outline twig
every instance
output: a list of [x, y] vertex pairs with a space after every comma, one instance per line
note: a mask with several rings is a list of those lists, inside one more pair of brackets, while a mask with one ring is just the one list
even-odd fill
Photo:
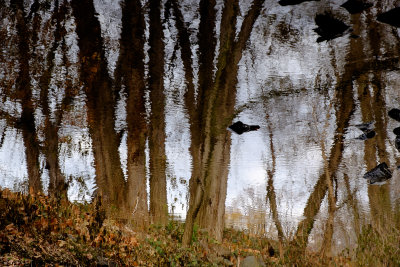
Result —
[[132, 216], [136, 213], [138, 205], [139, 199], [139, 195], [138, 195], [136, 200], [136, 204], [134, 209], [132, 213]]

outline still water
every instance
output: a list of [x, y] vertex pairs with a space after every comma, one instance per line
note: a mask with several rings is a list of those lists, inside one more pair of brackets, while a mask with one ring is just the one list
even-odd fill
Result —
[[[351, 14], [340, 5], [345, 1], [312, 1], [293, 6], [281, 6], [275, 1], [266, 1], [262, 13], [254, 26], [248, 43], [239, 64], [235, 113], [232, 120], [261, 126], [259, 130], [240, 135], [231, 133], [230, 165], [220, 167], [229, 169], [226, 202], [226, 225], [277, 238], [277, 220], [286, 238], [294, 236], [301, 222], [314, 221], [309, 240], [309, 248], [318, 248], [323, 240], [329, 217], [334, 218], [333, 249], [337, 251], [354, 246], [361, 225], [371, 224], [394, 223], [400, 199], [400, 179], [399, 175], [400, 155], [395, 143], [396, 137], [392, 130], [400, 126], [399, 122], [388, 116], [388, 110], [400, 107], [400, 76], [398, 60], [399, 29], [377, 21], [376, 16], [394, 7], [393, 1], [380, 1], [361, 13]], [[166, 64], [164, 81], [166, 101], [165, 116], [167, 196], [170, 213], [184, 219], [188, 206], [188, 189], [192, 166], [188, 112], [184, 99], [186, 87], [182, 61], [174, 48], [177, 33], [171, 22], [164, 25]], [[59, 160], [62, 172], [69, 182], [68, 196], [73, 200], [89, 200], [96, 186], [91, 137], [86, 124], [86, 96], [82, 93], [75, 96], [74, 108], [69, 109], [58, 132], [59, 138], [64, 140], [59, 147]], [[21, 134], [4, 119], [1, 122], [2, 136], [0, 154], [0, 186], [17, 190], [26, 187], [27, 174], [24, 147]], [[110, 1], [94, 1], [105, 44], [109, 75], [113, 77], [119, 50], [118, 42], [121, 31], [121, 7]], [[317, 43], [316, 14], [330, 13], [353, 29], [332, 40]], [[363, 175], [384, 161], [392, 175], [385, 183], [370, 185]], [[126, 128], [126, 95], [122, 94], [116, 108], [116, 129], [121, 131]], [[183, 3], [186, 22], [195, 33], [199, 23], [195, 4]], [[12, 114], [21, 112], [21, 104], [9, 97], [6, 90], [2, 89], [2, 110]], [[77, 61], [77, 43], [73, 23], [69, 22], [67, 39], [71, 62]], [[127, 175], [127, 135], [123, 132], [119, 151], [125, 179]], [[365, 140], [359, 125], [371, 121], [371, 129], [377, 134]], [[40, 158], [42, 181], [45, 189], [49, 179], [43, 154]], [[57, 109], [57, 96], [62, 93], [54, 82], [53, 94], [48, 97]], [[331, 179], [331, 185], [327, 188], [318, 186], [327, 174]], [[14, 74], [3, 71], [0, 76], [4, 80], [11, 80]], [[39, 123], [43, 116], [39, 105], [35, 117]], [[240, 6], [244, 15], [249, 6], [245, 0]], [[3, 12], [2, 25], [8, 24], [7, 15]], [[3, 43], [3, 52], [12, 51]], [[192, 61], [196, 66], [198, 59], [196, 53]], [[9, 64], [3, 54], [3, 65]], [[330, 199], [334, 200], [334, 208], [330, 207]], [[217, 15], [221, 16], [221, 2]], [[317, 207], [310, 208], [313, 201]], [[8, 34], [12, 35], [12, 29], [8, 29]]]

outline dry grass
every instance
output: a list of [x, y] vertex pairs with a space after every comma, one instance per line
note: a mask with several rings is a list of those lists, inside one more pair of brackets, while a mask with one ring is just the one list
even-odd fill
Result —
[[254, 256], [269, 266], [400, 266], [399, 244], [400, 238], [399, 232], [393, 229], [385, 234], [376, 230], [371, 226], [364, 227], [359, 238], [359, 245], [355, 251], [334, 257], [323, 257], [318, 253], [304, 252], [289, 243], [280, 247], [278, 242], [261, 236], [232, 229], [225, 229], [223, 242], [218, 242], [209, 237], [206, 232], [195, 229], [192, 239], [193, 245], [190, 249], [181, 247], [183, 224], [172, 220], [165, 227], [151, 226], [145, 231], [137, 232], [127, 225], [105, 217], [99, 203], [85, 204], [76, 204], [64, 201], [58, 201], [42, 195], [24, 195], [0, 189], [0, 265], [9, 266], [54, 266], [58, 265], [79, 266], [212, 266], [238, 266], [247, 256]]

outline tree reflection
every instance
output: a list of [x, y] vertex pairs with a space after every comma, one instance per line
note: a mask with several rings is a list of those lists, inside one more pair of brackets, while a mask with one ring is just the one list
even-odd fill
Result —
[[[65, 92], [61, 102], [60, 108], [56, 109], [53, 115], [49, 104], [49, 100], [51, 80], [51, 72], [55, 70], [54, 61], [57, 49], [61, 46], [63, 58], [63, 65], [67, 66], [70, 64], [66, 54], [67, 52], [67, 48], [65, 42], [65, 35], [66, 31], [63, 22], [65, 22], [66, 2], [64, 2], [59, 8], [58, 1], [56, 1], [53, 17], [56, 22], [54, 34], [54, 42], [45, 59], [47, 65], [42, 74], [39, 81], [41, 89], [40, 96], [40, 102], [45, 119], [44, 132], [45, 137], [44, 150], [46, 158], [46, 168], [49, 172], [49, 194], [50, 194], [56, 197], [67, 197], [67, 185], [64, 174], [61, 171], [59, 160], [59, 141], [58, 132], [61, 124], [63, 112], [65, 111], [72, 102], [74, 95], [70, 77], [68, 77], [68, 72], [67, 72], [65, 84]], [[54, 115], [54, 121], [50, 116]], [[39, 14], [34, 14], [34, 18]]]
[[[208, 87], [202, 87], [198, 100], [201, 105], [201, 111], [198, 119], [201, 131], [200, 142], [195, 142], [199, 147], [191, 150], [200, 152], [198, 165], [194, 165], [190, 188], [190, 204], [186, 222], [183, 243], [189, 245], [194, 221], [198, 217], [199, 226], [208, 230], [217, 240], [221, 240], [224, 226], [224, 218], [228, 171], [230, 147], [230, 135], [225, 129], [230, 125], [231, 117], [234, 112], [234, 106], [236, 98], [236, 90], [238, 65], [254, 24], [262, 9], [263, 1], [254, 1], [244, 20], [236, 42], [235, 38], [235, 27], [239, 9], [238, 2], [229, 0], [224, 3], [221, 20], [220, 47], [216, 67], [217, 67], [214, 81], [209, 77], [215, 65], [201, 65], [207, 74], [199, 74], [199, 79], [206, 77], [204, 81]], [[207, 19], [208, 15], [215, 16], [208, 13], [210, 8], [206, 4], [201, 2], [200, 7], [201, 20], [206, 24], [212, 24], [199, 29], [214, 29], [215, 22]], [[208, 53], [214, 52], [207, 49]], [[208, 64], [213, 62], [207, 60]]]
[[111, 207], [120, 207], [124, 211], [125, 197], [124, 178], [120, 162], [120, 158], [118, 150], [119, 142], [118, 136], [114, 128], [115, 114], [115, 99], [113, 96], [111, 79], [108, 74], [107, 65], [103, 48], [103, 40], [101, 33], [100, 24], [96, 17], [93, 2], [86, 0], [84, 1], [71, 1], [71, 5], [74, 16], [76, 20], [76, 31], [78, 36], [79, 54], [81, 66], [80, 73], [80, 78], [84, 86], [87, 99], [86, 103], [88, 112], [88, 123], [93, 145], [97, 185], [99, 189], [99, 193], [103, 195], [106, 202]]
[[[144, 228], [150, 223], [164, 225], [168, 222], [166, 137], [169, 91], [166, 72], [171, 71], [185, 82], [185, 93], [179, 100], [184, 103], [190, 137], [182, 137], [190, 148], [191, 170], [185, 170], [190, 178], [188, 208], [182, 242], [187, 246], [191, 242], [194, 225], [207, 230], [212, 237], [221, 242], [225, 220], [225, 206], [228, 178], [231, 167], [231, 133], [226, 129], [243, 110], [258, 114], [266, 127], [265, 136], [270, 165], [266, 173], [263, 197], [253, 196], [253, 205], [264, 211], [252, 214], [258, 219], [256, 225], [247, 222], [248, 228], [260, 235], [267, 235], [267, 202], [281, 248], [286, 242], [297, 247], [302, 253], [310, 244], [312, 234], [322, 228], [320, 253], [330, 257], [334, 251], [335, 234], [340, 232], [341, 213], [351, 214], [351, 238], [364, 242], [364, 237], [378, 233], [389, 235], [399, 227], [398, 200], [390, 195], [394, 187], [390, 181], [380, 186], [358, 185], [363, 172], [385, 162], [395, 174], [394, 162], [400, 163], [397, 151], [391, 149], [391, 123], [387, 115], [388, 106], [398, 104], [391, 99], [392, 89], [388, 77], [398, 71], [399, 38], [397, 30], [377, 21], [376, 15], [384, 12], [390, 1], [378, 2], [359, 13], [349, 14], [342, 18], [359, 38], [338, 37], [338, 31], [329, 37], [331, 41], [309, 44], [316, 36], [312, 29], [308, 32], [301, 27], [314, 26], [316, 13], [329, 8], [327, 4], [311, 1], [305, 3], [309, 10], [283, 8], [275, 1], [254, 0], [247, 3], [238, 0], [212, 1], [201, 0], [197, 9], [189, 11], [185, 4], [175, 0], [159, 1], [123, 1], [118, 7], [121, 11], [120, 35], [110, 48], [100, 27], [107, 22], [91, 0], [54, 1], [54, 3], [34, 1], [28, 10], [22, 0], [13, 0], [0, 10], [1, 18], [10, 23], [9, 29], [0, 29], [1, 45], [11, 56], [0, 55], [4, 71], [0, 74], [2, 102], [13, 101], [13, 108], [2, 106], [1, 115], [9, 127], [19, 129], [24, 143], [28, 185], [32, 193], [47, 191], [52, 196], [63, 197], [67, 195], [69, 183], [62, 160], [61, 146], [68, 138], [60, 134], [68, 111], [79, 106], [74, 100], [81, 89], [85, 103], [81, 112], [87, 112], [87, 120], [76, 128], [89, 128], [90, 141], [83, 141], [93, 152], [93, 162], [98, 196], [102, 196], [107, 211], [118, 219], [131, 222], [135, 227]], [[283, 206], [278, 181], [292, 166], [280, 166], [279, 158], [293, 159], [292, 150], [301, 155], [308, 142], [317, 147], [316, 160], [321, 162], [309, 196], [304, 205], [303, 216], [293, 233], [285, 233], [285, 222], [280, 213]], [[280, 128], [297, 121], [292, 111], [297, 104], [295, 94], [312, 92], [304, 98], [308, 101], [315, 96], [324, 96], [328, 103], [325, 117], [317, 112], [304, 111], [307, 117], [290, 144], [286, 144]], [[374, 121], [376, 134], [362, 140], [346, 139], [355, 120], [357, 124]], [[312, 61], [303, 63], [296, 55], [307, 56], [305, 45], [320, 53]], [[279, 114], [274, 114], [280, 104], [287, 113], [287, 121], [280, 121]], [[71, 69], [75, 56], [79, 64], [78, 73]], [[170, 51], [177, 65], [167, 66]], [[243, 87], [241, 71], [250, 77]], [[242, 192], [247, 196], [257, 193], [251, 188]], [[127, 158], [126, 167], [120, 162], [124, 152]], [[0, 138], [0, 145], [4, 144], [5, 134], [4, 130]], [[291, 170], [295, 179], [299, 180], [297, 170]], [[243, 96], [247, 84], [250, 97]], [[356, 195], [365, 188], [366, 197]], [[301, 13], [296, 19], [302, 26], [295, 25], [294, 18]], [[238, 109], [238, 101], [247, 101]], [[348, 168], [347, 162], [358, 162]], [[121, 117], [122, 127], [115, 122]], [[320, 121], [326, 122], [321, 131]], [[263, 48], [251, 50], [250, 46]], [[122, 140], [126, 136], [126, 148]], [[368, 213], [362, 209], [368, 205]], [[292, 73], [286, 69], [297, 69]], [[259, 76], [270, 76], [264, 80]], [[44, 183], [48, 174], [48, 185]], [[325, 52], [326, 58], [319, 59]], [[356, 161], [362, 156], [362, 163]]]
[[149, 131], [150, 172], [150, 215], [155, 223], [166, 224], [168, 209], [167, 205], [166, 182], [165, 137], [165, 119], [164, 111], [165, 107], [164, 84], [164, 53], [163, 32], [160, 13], [161, 5], [161, 1], [150, 1], [149, 20], [150, 18], [150, 30], [149, 43], [150, 47], [149, 54], [149, 85], [151, 108]]
[[[145, 25], [144, 14], [141, 6], [140, 1], [125, 1], [121, 3], [122, 13], [122, 25], [120, 41], [120, 54], [116, 65], [115, 76], [115, 95], [119, 95], [124, 88], [127, 95], [126, 107], [127, 115], [127, 184], [127, 192], [126, 199], [127, 209], [133, 213], [132, 219], [134, 225], [144, 227], [148, 222], [148, 211], [146, 181], [146, 157], [145, 155], [146, 143], [148, 133], [146, 120], [145, 97], [146, 88], [145, 81], [145, 65], [144, 60], [145, 56], [144, 49], [145, 44], [144, 35]], [[134, 17], [130, 14], [136, 14]]]
[[[361, 110], [363, 119], [371, 118], [376, 121], [376, 129], [387, 129], [387, 111], [384, 97], [385, 93], [384, 75], [382, 69], [376, 69], [362, 80], [360, 79], [361, 86], [359, 95]], [[371, 218], [375, 229], [386, 231], [392, 228], [391, 225], [393, 220], [392, 215], [392, 210], [390, 196], [390, 186], [388, 182], [387, 184], [380, 186], [369, 186], [368, 190]], [[378, 163], [389, 162], [388, 154], [386, 147], [387, 131], [380, 131], [378, 135], [370, 142], [365, 142], [365, 155], [364, 159], [368, 170], [374, 168]], [[370, 47], [370, 53], [374, 56], [381, 57], [381, 47], [385, 45], [384, 39], [390, 39], [390, 35], [381, 39], [379, 32], [383, 30], [383, 25], [373, 19], [372, 14], [368, 14], [366, 22], [369, 26], [367, 30], [367, 38], [365, 41]]]
[[30, 191], [36, 193], [43, 191], [40, 174], [39, 157], [39, 145], [37, 139], [37, 134], [35, 124], [34, 111], [34, 104], [32, 100], [32, 91], [30, 79], [29, 61], [31, 57], [29, 53], [29, 31], [25, 21], [25, 15], [23, 1], [19, 0], [15, 0], [10, 3], [16, 19], [16, 26], [18, 38], [18, 56], [19, 70], [16, 82], [16, 97], [22, 104], [22, 109], [21, 116], [16, 126], [21, 129], [24, 142], [26, 148], [25, 152], [28, 172], [29, 185]]

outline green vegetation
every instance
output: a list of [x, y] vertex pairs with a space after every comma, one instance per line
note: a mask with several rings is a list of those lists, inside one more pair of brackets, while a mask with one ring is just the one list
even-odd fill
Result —
[[338, 256], [331, 258], [323, 258], [316, 253], [302, 252], [293, 246], [280, 246], [276, 241], [232, 229], [225, 229], [223, 241], [218, 243], [204, 231], [195, 226], [192, 238], [192, 247], [184, 248], [181, 244], [183, 233], [183, 223], [171, 220], [165, 227], [153, 225], [140, 232], [136, 232], [128, 225], [120, 223], [116, 220], [107, 218], [99, 202], [82, 204], [53, 199], [43, 195], [25, 195], [4, 189], [0, 191], [0, 265], [11, 266], [71, 265], [92, 266], [98, 265], [105, 266], [237, 266], [248, 258], [253, 258], [262, 261], [268, 266], [364, 266], [373, 263], [387, 266], [400, 264], [400, 260], [397, 235], [382, 237], [369, 226], [364, 228], [359, 239], [359, 245], [354, 254], [354, 260], [347, 256]]

